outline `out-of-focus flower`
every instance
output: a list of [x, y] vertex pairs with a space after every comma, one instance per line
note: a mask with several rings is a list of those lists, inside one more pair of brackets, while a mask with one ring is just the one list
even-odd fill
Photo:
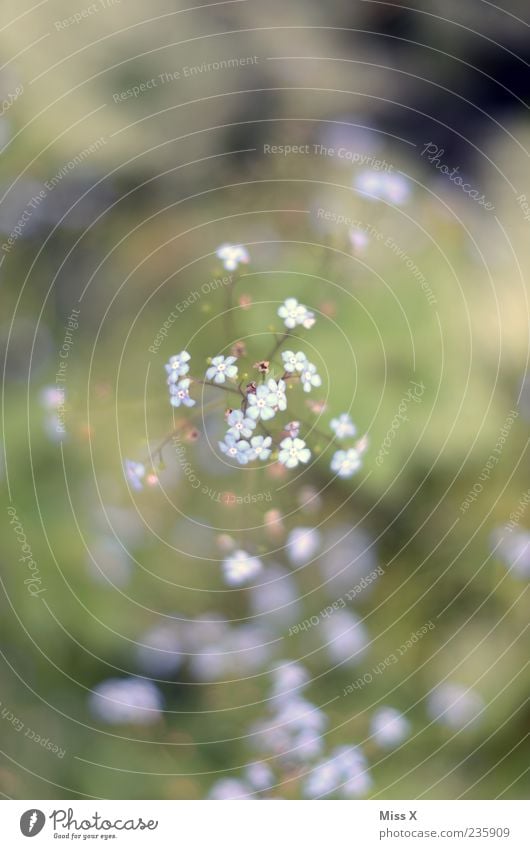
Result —
[[297, 527], [292, 530], [287, 539], [286, 552], [289, 559], [293, 564], [300, 565], [309, 562], [320, 546], [320, 534], [315, 528], [307, 527]]
[[64, 389], [52, 386], [42, 388], [40, 395], [41, 404], [48, 411], [56, 410], [64, 405], [65, 397], [65, 393]]
[[227, 417], [227, 423], [230, 426], [228, 432], [238, 440], [240, 437], [249, 438], [256, 426], [256, 422], [252, 418], [246, 417], [241, 410], [231, 410]]
[[178, 378], [184, 376], [189, 371], [189, 367], [188, 363], [191, 358], [189, 353], [186, 351], [181, 351], [180, 354], [171, 356], [167, 364], [165, 364], [165, 369], [168, 375], [168, 382], [178, 382]]
[[103, 584], [108, 583], [121, 587], [126, 585], [130, 581], [132, 570], [132, 562], [125, 549], [114, 537], [104, 536], [96, 538], [90, 549], [90, 555], [87, 559], [88, 570], [96, 581]]
[[298, 502], [301, 508], [304, 512], [311, 513], [318, 511], [322, 504], [322, 499], [317, 489], [314, 486], [308, 485], [301, 488], [298, 494]]
[[245, 440], [239, 440], [229, 432], [228, 432], [225, 437], [224, 441], [218, 443], [221, 451], [227, 456], [235, 460], [242, 465], [246, 465], [252, 458], [252, 449], [250, 443]]
[[301, 372], [304, 368], [307, 362], [306, 356], [303, 352], [299, 351], [295, 353], [292, 351], [286, 351], [281, 354], [285, 371], [290, 373]]
[[364, 231], [355, 228], [349, 229], [349, 238], [352, 246], [355, 252], [359, 254], [365, 250], [369, 243], [369, 239], [367, 235]]
[[253, 580], [259, 573], [262, 569], [262, 563], [260, 559], [247, 553], [243, 550], [237, 550], [223, 561], [223, 572], [226, 583], [232, 586], [240, 586]]
[[213, 800], [239, 800], [247, 798], [252, 794], [252, 789], [242, 781], [234, 778], [226, 778], [216, 781], [210, 790], [209, 798]]
[[299, 438], [294, 438], [287, 437], [280, 442], [280, 450], [278, 459], [281, 464], [290, 469], [296, 467], [301, 463], [307, 463], [311, 455], [310, 451], [306, 446], [305, 441]]
[[145, 476], [145, 466], [141, 463], [127, 459], [125, 459], [124, 464], [125, 476], [133, 488], [138, 491], [143, 489], [143, 480]]
[[267, 566], [267, 581], [257, 587], [250, 588], [249, 593], [250, 606], [254, 616], [266, 623], [283, 627], [297, 620], [300, 611], [299, 596], [299, 590], [291, 574], [278, 566]]
[[303, 388], [305, 392], [310, 392], [312, 388], [321, 386], [322, 382], [321, 377], [318, 375], [316, 365], [306, 362], [306, 363], [301, 373], [300, 377]]
[[442, 683], [428, 695], [427, 707], [429, 714], [433, 720], [437, 721], [453, 729], [457, 729], [477, 720], [484, 706], [482, 698], [473, 690], [456, 683]]
[[291, 421], [285, 426], [284, 432], [290, 437], [294, 439], [299, 436], [300, 428], [300, 421]]
[[225, 243], [219, 247], [216, 252], [217, 257], [222, 260], [225, 270], [232, 271], [236, 270], [239, 264], [248, 264], [250, 260], [248, 252], [244, 246]]
[[376, 711], [371, 720], [371, 733], [378, 745], [384, 748], [391, 748], [398, 745], [406, 739], [410, 733], [410, 724], [401, 712], [391, 707], [382, 707]]
[[298, 694], [295, 692], [301, 690], [306, 686], [310, 679], [309, 671], [302, 664], [292, 661], [281, 661], [271, 670], [272, 680], [272, 693], [275, 698], [291, 698]]
[[340, 478], [351, 478], [361, 467], [362, 463], [358, 452], [354, 447], [347, 450], [339, 450], [335, 452], [331, 461], [331, 470], [337, 474]]
[[251, 438], [250, 443], [251, 446], [250, 459], [258, 459], [264, 461], [270, 457], [272, 440], [270, 436], [265, 436], [259, 435]]
[[238, 369], [234, 364], [236, 361], [236, 357], [232, 356], [225, 357], [225, 356], [220, 355], [211, 359], [211, 364], [206, 371], [206, 380], [212, 380], [217, 384], [224, 384], [227, 378], [232, 379], [237, 379]]
[[361, 657], [365, 652], [369, 644], [369, 638], [365, 628], [356, 615], [350, 611], [342, 609], [335, 612], [327, 619], [321, 623], [321, 631], [323, 635], [327, 651], [333, 661], [337, 663], [358, 663]]
[[315, 322], [314, 314], [305, 306], [299, 303], [296, 298], [289, 298], [278, 308], [278, 316], [284, 320], [284, 324], [288, 329], [292, 329], [297, 326], [300, 325], [307, 329], [311, 328]]
[[193, 407], [197, 402], [189, 397], [189, 389], [191, 382], [189, 378], [183, 378], [176, 384], [172, 383], [169, 385], [170, 397], [170, 404], [174, 407], [179, 407], [183, 405], [187, 407]]
[[372, 199], [384, 199], [396, 204], [404, 204], [410, 195], [409, 183], [399, 174], [390, 174], [386, 172], [376, 172], [368, 170], [360, 173], [355, 180], [354, 185], [360, 193]]
[[348, 413], [344, 413], [331, 420], [330, 427], [338, 439], [342, 439], [352, 437], [356, 434], [356, 429]]
[[503, 531], [499, 530], [494, 534], [493, 539], [497, 556], [501, 558], [512, 575], [525, 579], [530, 578], [530, 533], [525, 530], [517, 530], [503, 535]]
[[356, 798], [365, 796], [372, 786], [372, 781], [367, 768], [366, 760], [361, 750], [355, 746], [341, 746], [333, 750], [330, 757], [320, 762], [311, 772], [304, 784], [303, 792], [306, 798], [316, 798], [336, 794], [346, 798]]
[[140, 637], [135, 652], [140, 669], [147, 674], [162, 676], [172, 674], [182, 665], [182, 646], [174, 625], [161, 625], [151, 629]]
[[262, 791], [273, 787], [275, 782], [274, 775], [268, 764], [262, 761], [258, 761], [248, 764], [244, 772], [244, 777], [247, 783], [251, 785], [255, 790]]
[[95, 716], [109, 724], [123, 724], [128, 723], [142, 725], [149, 724], [159, 721], [163, 704], [161, 694], [153, 683], [142, 679], [129, 677], [131, 678], [109, 678], [96, 686], [90, 696], [90, 707]]
[[256, 392], [247, 395], [248, 402], [247, 415], [255, 420], [261, 419], [265, 421], [273, 418], [275, 414], [276, 398], [271, 392], [268, 385], [261, 385], [256, 388]]

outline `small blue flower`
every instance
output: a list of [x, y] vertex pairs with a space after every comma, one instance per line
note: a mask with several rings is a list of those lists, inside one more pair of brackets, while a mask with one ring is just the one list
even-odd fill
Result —
[[255, 393], [248, 393], [248, 404], [247, 413], [250, 418], [257, 421], [258, 419], [267, 420], [271, 419], [275, 414], [275, 396], [272, 395], [268, 385], [263, 384], [258, 386]]
[[177, 382], [178, 378], [184, 376], [189, 371], [189, 367], [188, 363], [191, 358], [189, 353], [185, 351], [181, 351], [180, 354], [171, 356], [168, 363], [165, 364], [165, 369], [168, 375], [168, 383], [173, 383]]
[[270, 436], [263, 437], [265, 436], [258, 435], [251, 438], [250, 442], [251, 446], [251, 459], [267, 460], [271, 453], [271, 447], [272, 440]]
[[287, 468], [295, 468], [300, 462], [307, 463], [311, 456], [310, 451], [306, 446], [305, 441], [299, 438], [295, 438], [287, 437], [281, 441], [278, 461]]
[[251, 435], [256, 426], [256, 422], [252, 418], [246, 417], [241, 410], [232, 410], [227, 417], [227, 422], [230, 426], [228, 433], [235, 437], [237, 439], [243, 437], [248, 439]]
[[293, 298], [289, 298], [278, 308], [278, 316], [284, 320], [285, 326], [289, 329], [293, 329], [296, 325], [301, 325], [307, 329], [311, 328], [315, 322], [314, 314], [305, 306], [298, 303], [297, 299]]
[[145, 465], [125, 458], [124, 465], [125, 475], [133, 488], [138, 491], [143, 489], [143, 479], [145, 475]]
[[189, 387], [192, 381], [188, 378], [184, 378], [175, 384], [171, 383], [169, 388], [170, 394], [170, 404], [174, 407], [179, 407], [183, 404], [184, 406], [191, 407], [195, 405], [196, 401], [190, 398], [189, 393]]
[[321, 386], [322, 382], [321, 378], [317, 372], [316, 366], [312, 363], [306, 362], [305, 366], [301, 373], [300, 378], [305, 392], [310, 392], [312, 388]]
[[296, 354], [292, 351], [286, 351], [281, 354], [285, 371], [290, 373], [297, 372], [301, 372], [304, 368], [307, 362], [306, 356], [303, 352], [299, 351]]
[[353, 476], [361, 467], [361, 459], [358, 450], [353, 448], [346, 450], [339, 450], [334, 453], [331, 463], [331, 470], [337, 474], [340, 478], [348, 478]]
[[211, 365], [206, 372], [206, 378], [217, 384], [225, 384], [226, 378], [235, 379], [237, 378], [238, 371], [237, 366], [233, 365], [236, 361], [236, 357], [232, 356], [225, 357], [220, 355], [212, 358]]
[[337, 438], [341, 439], [349, 437], [353, 437], [356, 433], [356, 428], [348, 413], [344, 413], [335, 418], [330, 421], [330, 426]]
[[216, 252], [217, 257], [223, 261], [223, 264], [226, 270], [231, 271], [235, 271], [240, 263], [248, 264], [250, 258], [247, 249], [241, 245], [234, 245], [227, 243], [225, 243], [218, 248]]
[[280, 379], [277, 381], [271, 378], [267, 382], [269, 393], [268, 401], [275, 410], [285, 411], [287, 407], [286, 388], [285, 380]]
[[242, 465], [246, 465], [252, 459], [252, 450], [250, 444], [245, 440], [236, 439], [232, 434], [227, 433], [223, 442], [218, 443], [221, 451], [229, 457], [236, 460]]

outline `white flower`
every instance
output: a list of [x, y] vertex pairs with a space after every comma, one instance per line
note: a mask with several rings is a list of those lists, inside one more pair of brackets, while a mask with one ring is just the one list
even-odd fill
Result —
[[168, 363], [165, 364], [165, 369], [168, 375], [168, 382], [177, 382], [178, 378], [184, 376], [189, 371], [189, 367], [188, 363], [191, 357], [187, 351], [181, 351], [180, 354], [171, 356]]
[[309, 562], [318, 549], [320, 544], [320, 534], [315, 528], [307, 527], [297, 527], [292, 530], [288, 537], [286, 549], [289, 558], [291, 562], [297, 565]]
[[258, 459], [264, 461], [268, 459], [271, 453], [271, 446], [272, 440], [270, 436], [265, 436], [259, 435], [251, 438], [250, 443], [251, 446], [250, 459]]
[[290, 373], [302, 371], [307, 362], [306, 356], [303, 352], [299, 351], [295, 353], [291, 351], [286, 351], [281, 354], [285, 371]]
[[251, 419], [256, 420], [261, 419], [265, 421], [270, 419], [275, 416], [277, 396], [270, 391], [268, 385], [261, 384], [257, 388], [255, 393], [250, 393], [247, 395], [248, 403], [247, 414]]
[[188, 407], [193, 407], [197, 402], [189, 397], [189, 389], [191, 382], [189, 378], [184, 378], [175, 384], [171, 383], [169, 387], [170, 395], [170, 404], [174, 407], [178, 407], [182, 404]]
[[253, 419], [246, 417], [241, 410], [231, 410], [227, 417], [227, 422], [230, 426], [228, 432], [237, 439], [241, 437], [248, 439], [251, 435], [257, 423]]
[[245, 440], [239, 439], [229, 432], [227, 432], [224, 442], [218, 442], [221, 451], [229, 457], [236, 460], [242, 465], [246, 465], [252, 458], [253, 460], [251, 445]]
[[144, 725], [156, 722], [160, 718], [162, 706], [162, 698], [156, 686], [149, 681], [131, 677], [129, 678], [109, 678], [96, 686], [90, 696], [90, 707], [94, 714], [105, 722], [112, 724], [123, 724], [127, 723]]
[[311, 455], [310, 451], [306, 446], [305, 441], [299, 438], [295, 438], [287, 437], [280, 442], [279, 462], [289, 469], [294, 468], [300, 463], [307, 463]]
[[182, 665], [182, 646], [173, 626], [169, 625], [160, 625], [155, 627], [142, 636], [136, 645], [136, 655], [139, 666], [143, 672], [157, 676], [169, 675], [177, 670]]
[[215, 782], [210, 791], [209, 798], [215, 800], [239, 800], [248, 798], [252, 791], [245, 783], [237, 779], [231, 778], [224, 778]]
[[368, 634], [364, 626], [357, 616], [348, 610], [340, 609], [322, 622], [320, 626], [323, 632], [327, 652], [335, 663], [346, 663], [357, 664], [369, 645], [369, 639]]
[[320, 387], [322, 383], [321, 377], [317, 373], [316, 365], [306, 362], [305, 366], [301, 373], [300, 378], [305, 392], [310, 392], [313, 387]]
[[244, 773], [246, 781], [256, 790], [262, 791], [264, 790], [271, 789], [275, 783], [274, 775], [268, 764], [262, 761], [258, 761], [248, 765]]
[[225, 384], [226, 378], [237, 379], [238, 369], [234, 364], [237, 358], [233, 356], [224, 357], [220, 355], [212, 358], [210, 367], [206, 370], [206, 380], [212, 380], [217, 384]]
[[308, 329], [315, 323], [315, 319], [314, 315], [306, 306], [299, 304], [296, 298], [287, 298], [283, 305], [279, 307], [278, 312], [279, 317], [283, 319], [285, 326], [289, 329], [293, 329], [296, 325], [301, 325]]
[[356, 428], [351, 419], [348, 413], [344, 413], [335, 418], [330, 421], [330, 427], [337, 437], [339, 439], [343, 439], [349, 437], [353, 437], [356, 433]]
[[350, 241], [356, 253], [362, 253], [366, 248], [369, 242], [368, 237], [364, 231], [357, 229], [350, 229], [349, 234]]
[[262, 564], [260, 559], [242, 550], [237, 550], [223, 561], [223, 570], [226, 583], [232, 586], [240, 586], [252, 580], [258, 575], [262, 568]]
[[275, 411], [285, 411], [287, 407], [286, 388], [285, 382], [281, 379], [277, 381], [271, 378], [267, 382], [269, 393], [268, 402], [274, 407]]
[[359, 453], [355, 448], [352, 448], [347, 450], [337, 450], [333, 456], [331, 463], [331, 470], [337, 474], [340, 478], [350, 478], [362, 465]]
[[274, 698], [287, 697], [291, 698], [293, 695], [293, 691], [300, 690], [306, 686], [310, 679], [309, 673], [307, 669], [299, 663], [291, 661], [282, 661], [272, 670], [273, 682], [273, 694]]
[[217, 257], [221, 259], [226, 270], [231, 271], [235, 271], [240, 263], [248, 264], [250, 258], [247, 249], [241, 245], [234, 245], [227, 243], [225, 243], [218, 248], [216, 252]]
[[459, 684], [451, 683], [443, 683], [433, 690], [428, 698], [427, 707], [431, 718], [453, 729], [457, 729], [477, 720], [484, 706], [482, 698], [474, 691]]
[[341, 746], [333, 750], [329, 758], [320, 762], [309, 775], [304, 785], [304, 795], [309, 798], [316, 798], [336, 793], [347, 798], [354, 798], [366, 795], [372, 785], [372, 781], [367, 769], [366, 760], [361, 750], [355, 746]]
[[356, 177], [355, 186], [361, 193], [372, 199], [386, 199], [393, 203], [400, 204], [404, 203], [408, 198], [410, 192], [408, 183], [400, 174], [391, 174], [384, 172], [364, 171]]
[[410, 733], [410, 724], [406, 718], [397, 710], [391, 707], [382, 707], [376, 711], [372, 718], [371, 725], [371, 732], [378, 745], [384, 748], [391, 748], [398, 745], [406, 739]]

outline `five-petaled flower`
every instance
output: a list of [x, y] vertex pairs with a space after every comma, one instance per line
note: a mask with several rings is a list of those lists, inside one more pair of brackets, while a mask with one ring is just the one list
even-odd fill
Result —
[[315, 324], [315, 316], [307, 307], [299, 303], [296, 298], [288, 298], [278, 309], [278, 316], [283, 319], [285, 325], [288, 329], [292, 329], [298, 325], [302, 325], [305, 329], [309, 329]]
[[286, 389], [286, 385], [283, 379], [275, 380], [271, 378], [267, 382], [267, 386], [269, 390], [272, 402], [275, 410], [285, 411], [287, 407]]
[[333, 456], [331, 463], [331, 470], [336, 473], [339, 477], [348, 478], [352, 476], [362, 465], [359, 451], [355, 448], [351, 448], [347, 450], [337, 450]]
[[228, 432], [237, 439], [242, 437], [247, 438], [251, 437], [252, 432], [256, 426], [256, 422], [252, 418], [246, 417], [244, 413], [240, 410], [231, 410], [227, 417], [227, 422], [230, 426]]
[[188, 407], [191, 407], [195, 405], [196, 401], [189, 397], [189, 389], [191, 382], [190, 378], [185, 378], [176, 383], [171, 383], [169, 387], [170, 395], [170, 404], [174, 407], [180, 407], [182, 404]]
[[214, 383], [219, 384], [225, 383], [226, 378], [237, 379], [238, 369], [234, 364], [236, 361], [236, 357], [232, 356], [225, 357], [221, 355], [211, 358], [211, 364], [206, 373], [207, 380], [213, 380]]
[[353, 437], [356, 433], [356, 429], [348, 413], [344, 413], [335, 418], [330, 421], [330, 427], [338, 439], [343, 439], [349, 437]]
[[307, 364], [307, 359], [305, 354], [301, 351], [295, 353], [292, 351], [286, 351], [281, 354], [285, 371], [290, 373], [297, 372], [301, 372]]
[[255, 578], [262, 568], [262, 564], [260, 559], [242, 550], [237, 550], [223, 561], [223, 572], [226, 583], [233, 586], [238, 586], [248, 582]]
[[244, 246], [225, 243], [218, 248], [216, 252], [217, 257], [221, 259], [226, 270], [231, 271], [236, 270], [239, 264], [248, 264], [250, 258], [248, 252]]
[[255, 420], [261, 419], [265, 421], [273, 418], [275, 414], [276, 396], [272, 393], [268, 386], [263, 384], [257, 387], [255, 393], [251, 393], [247, 395], [248, 405], [247, 412], [248, 416]]
[[236, 460], [242, 465], [246, 465], [252, 459], [252, 450], [250, 444], [245, 440], [239, 439], [228, 432], [225, 437], [224, 441], [220, 441], [218, 444], [221, 451], [229, 457]]
[[321, 377], [318, 375], [316, 366], [312, 363], [306, 362], [305, 366], [300, 375], [300, 378], [305, 392], [310, 392], [313, 387], [320, 387], [322, 383]]
[[189, 367], [188, 363], [191, 357], [189, 353], [183, 350], [177, 355], [170, 356], [169, 362], [164, 366], [168, 375], [168, 383], [173, 382], [173, 383], [177, 382], [178, 378], [184, 376], [189, 371]]
[[310, 451], [306, 446], [305, 441], [299, 438], [295, 438], [287, 437], [281, 441], [278, 461], [287, 468], [295, 468], [300, 463], [307, 463], [311, 455]]
[[268, 459], [271, 453], [272, 438], [269, 436], [264, 437], [264, 436], [259, 435], [251, 438], [250, 442], [251, 446], [251, 459], [258, 459], [264, 461]]

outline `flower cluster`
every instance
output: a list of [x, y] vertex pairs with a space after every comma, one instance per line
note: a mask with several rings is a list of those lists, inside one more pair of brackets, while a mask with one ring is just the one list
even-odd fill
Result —
[[[357, 441], [353, 447], [337, 450], [334, 454], [331, 461], [331, 469], [338, 477], [345, 478], [350, 478], [361, 468], [362, 462], [362, 456], [365, 452], [367, 448], [367, 437]], [[338, 417], [331, 420], [330, 426], [337, 439], [341, 440], [349, 437], [353, 437], [356, 433], [356, 429], [350, 417], [347, 413], [343, 413]]]
[[[241, 396], [239, 408], [228, 408], [225, 413], [227, 429], [223, 439], [218, 441], [219, 450], [228, 459], [243, 466], [255, 461], [265, 462], [271, 459], [289, 471], [309, 462], [313, 454], [301, 434], [302, 423], [297, 420], [288, 421], [272, 434], [267, 425], [287, 410], [287, 383], [297, 381], [306, 394], [323, 384], [315, 364], [309, 361], [303, 350], [278, 350], [291, 335], [287, 332], [278, 337], [270, 355], [253, 363], [258, 375], [244, 386], [248, 373], [239, 379], [238, 359], [246, 354], [246, 347], [234, 347], [229, 355], [219, 354], [210, 358], [203, 378], [193, 377], [190, 372], [191, 356], [185, 349], [171, 356], [165, 367], [171, 407], [194, 407], [197, 402], [190, 394], [193, 382], [215, 387]], [[366, 440], [361, 440], [352, 447], [335, 451], [331, 460], [331, 470], [341, 478], [350, 478], [361, 466], [361, 457], [366, 447]], [[296, 327], [311, 328], [315, 323], [315, 314], [293, 297], [288, 297], [277, 311], [288, 331]], [[218, 254], [227, 268], [248, 262], [248, 253], [241, 245], [226, 245], [219, 247]], [[126, 459], [124, 472], [132, 487], [137, 490], [143, 487], [146, 471], [143, 463]], [[334, 439], [340, 440], [353, 436], [356, 430], [348, 414], [344, 413], [330, 423]], [[316, 413], [323, 409], [322, 402], [315, 402], [309, 407]], [[281, 362], [275, 366], [274, 357], [278, 351]], [[275, 368], [282, 369], [278, 375], [273, 372]]]

